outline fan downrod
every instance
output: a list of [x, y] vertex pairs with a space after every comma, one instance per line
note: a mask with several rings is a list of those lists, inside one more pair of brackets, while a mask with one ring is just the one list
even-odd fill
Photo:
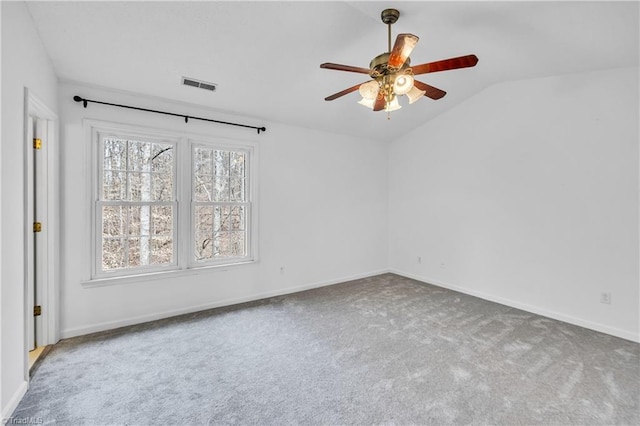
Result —
[[381, 18], [383, 23], [389, 25], [396, 23], [400, 15], [399, 11], [395, 9], [386, 9], [381, 12]]

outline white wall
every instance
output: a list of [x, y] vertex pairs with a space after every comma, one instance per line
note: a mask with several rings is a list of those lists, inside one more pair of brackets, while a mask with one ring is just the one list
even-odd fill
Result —
[[[194, 110], [185, 105], [66, 83], [60, 86], [60, 113], [63, 176], [61, 184], [64, 189], [62, 218], [63, 258], [61, 335], [67, 337], [214, 306], [222, 305], [373, 274], [385, 270], [387, 265], [387, 172], [387, 146], [382, 143], [277, 124], [226, 116], [210, 111]], [[88, 150], [90, 143], [82, 126], [85, 118], [126, 123], [257, 142], [259, 155], [259, 261], [251, 265], [226, 270], [202, 271], [192, 275], [110, 286], [87, 288], [81, 283], [89, 278], [90, 204], [86, 198], [89, 182]], [[92, 104], [86, 109], [71, 99], [75, 94], [86, 98], [177, 112], [223, 120], [267, 126], [267, 131], [257, 136], [256, 131], [191, 120], [187, 125], [183, 119]], [[286, 273], [279, 273], [282, 265]]]
[[[639, 329], [638, 174], [639, 139], [638, 68], [631, 68], [504, 83], [489, 88], [390, 145], [389, 168], [389, 266], [401, 274], [637, 341]], [[612, 305], [600, 304], [600, 292], [612, 292]]]
[[25, 370], [26, 354], [24, 327], [25, 312], [24, 277], [24, 222], [24, 87], [28, 88], [53, 110], [57, 108], [57, 80], [47, 55], [38, 36], [34, 25], [24, 3], [1, 2], [2, 14], [2, 95], [1, 192], [1, 270], [0, 276], [1, 292], [1, 332], [2, 340], [0, 361], [2, 374], [0, 403], [2, 408], [2, 417], [7, 417], [13, 410], [26, 390]]

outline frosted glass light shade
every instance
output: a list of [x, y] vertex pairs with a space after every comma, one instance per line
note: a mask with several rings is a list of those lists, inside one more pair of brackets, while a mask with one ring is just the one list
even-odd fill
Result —
[[426, 92], [422, 90], [420, 90], [414, 86], [411, 87], [411, 88], [406, 94], [409, 99], [409, 103], [411, 104], [420, 99]]
[[375, 81], [371, 81], [360, 85], [359, 90], [360, 95], [365, 99], [375, 100], [377, 96], [379, 89], [379, 83]]
[[402, 108], [398, 101], [398, 99], [399, 98], [395, 97], [389, 102], [387, 102], [385, 109], [386, 112], [389, 112], [397, 110], [401, 108]]
[[358, 104], [362, 105], [371, 109], [373, 109], [374, 105], [374, 99], [367, 99], [363, 97], [358, 103]]
[[414, 80], [412, 76], [408, 74], [403, 74], [398, 76], [397, 76], [394, 82], [394, 92], [398, 95], [403, 95], [409, 92], [414, 86]]

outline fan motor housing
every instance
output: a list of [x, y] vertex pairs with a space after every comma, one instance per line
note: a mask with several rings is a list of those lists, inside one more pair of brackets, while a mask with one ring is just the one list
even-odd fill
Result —
[[381, 54], [372, 59], [369, 65], [370, 71], [370, 77], [374, 78], [395, 73], [401, 73], [405, 71], [410, 65], [410, 58], [407, 58], [400, 70], [396, 69], [392, 69], [388, 67], [388, 62], [390, 53], [386, 52], [386, 53]]

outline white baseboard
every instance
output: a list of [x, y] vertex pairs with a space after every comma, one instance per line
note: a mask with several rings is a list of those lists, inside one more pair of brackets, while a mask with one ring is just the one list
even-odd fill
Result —
[[640, 336], [635, 333], [583, 319], [531, 305], [489, 294], [446, 283], [438, 280], [409, 273], [393, 269], [390, 269], [388, 272], [416, 280], [480, 298], [532, 313], [561, 321], [586, 328], [618, 337], [635, 342], [640, 342]]
[[173, 310], [144, 315], [121, 320], [99, 323], [86, 326], [67, 329], [61, 331], [61, 338], [64, 339], [118, 328], [142, 323], [205, 310], [248, 302], [307, 290], [336, 284], [348, 281], [365, 278], [390, 272], [385, 269], [323, 281], [297, 286], [289, 287], [272, 291], [254, 294], [244, 297], [229, 299]]
[[28, 388], [28, 381], [23, 381], [10, 399], [5, 407], [2, 407], [2, 424], [4, 424], [5, 420], [10, 418], [20, 402], [26, 393]]

